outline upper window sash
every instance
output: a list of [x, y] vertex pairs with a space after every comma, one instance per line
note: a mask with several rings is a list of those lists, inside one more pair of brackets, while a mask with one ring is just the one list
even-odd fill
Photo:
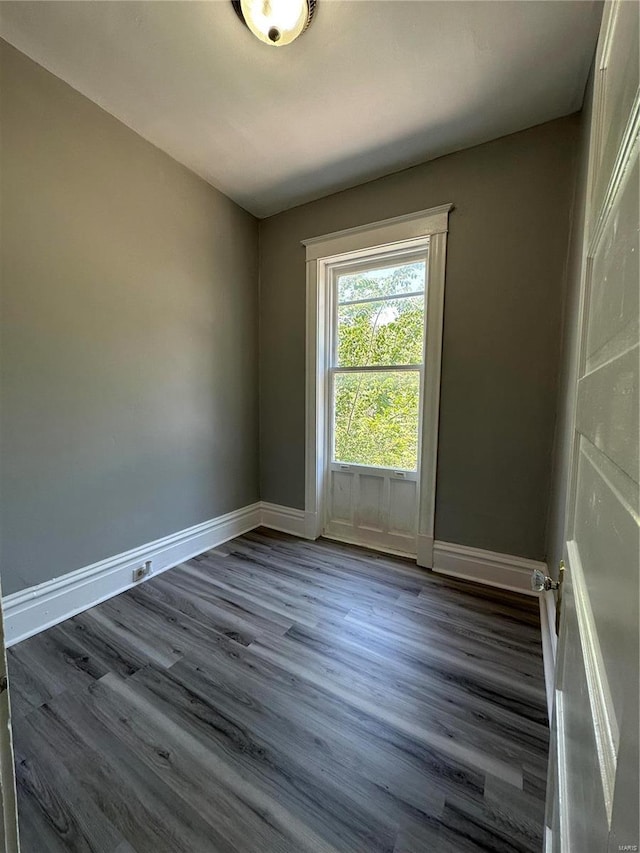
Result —
[[[426, 288], [428, 257], [428, 250], [423, 246], [419, 252], [389, 252], [382, 265], [377, 257], [363, 257], [356, 271], [338, 264], [329, 266], [331, 284], [330, 313], [331, 317], [328, 367], [340, 371], [367, 369], [400, 370], [410, 368], [420, 368], [424, 361], [424, 350], [426, 307]], [[363, 276], [386, 268], [390, 271], [413, 264], [423, 264], [423, 269], [414, 287], [424, 282], [423, 289], [396, 293], [392, 287], [390, 293], [378, 295], [369, 295], [360, 299], [339, 301], [339, 281], [346, 275]], [[373, 316], [389, 310], [396, 315], [377, 326], [377, 319], [370, 331], [370, 352], [361, 353], [350, 346], [350, 335], [355, 334], [357, 339], [358, 314], [371, 312]], [[418, 309], [421, 317], [419, 336], [411, 334], [411, 320], [406, 317], [410, 325], [403, 328], [402, 321], [386, 342], [384, 328], [390, 323], [401, 319], [403, 313], [402, 302], [407, 310]], [[393, 305], [398, 305], [401, 310], [394, 311]], [[349, 320], [348, 316], [353, 311], [356, 315]], [[341, 361], [341, 342], [344, 348]]]

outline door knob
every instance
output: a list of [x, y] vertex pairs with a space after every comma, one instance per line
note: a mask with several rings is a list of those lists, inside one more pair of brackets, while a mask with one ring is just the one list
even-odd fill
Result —
[[537, 592], [560, 589], [560, 581], [557, 581], [546, 575], [541, 571], [537, 569], [532, 571], [531, 582], [531, 586], [532, 590]]

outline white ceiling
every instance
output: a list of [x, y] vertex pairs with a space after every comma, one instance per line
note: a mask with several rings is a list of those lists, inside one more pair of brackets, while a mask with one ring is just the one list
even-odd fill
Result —
[[0, 33], [12, 44], [261, 218], [292, 206], [429, 159], [541, 123], [579, 109], [597, 35], [601, 6], [592, 0], [523, 0], [439, 2], [392, 0], [319, 0], [316, 17], [308, 31], [291, 46], [276, 49], [258, 42], [236, 17], [229, 0], [150, 2], [19, 2], [0, 3]]

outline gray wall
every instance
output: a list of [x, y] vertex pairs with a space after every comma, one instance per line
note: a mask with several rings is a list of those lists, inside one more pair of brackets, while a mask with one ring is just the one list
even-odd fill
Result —
[[305, 290], [304, 252], [299, 240], [449, 202], [456, 204], [451, 216], [448, 249], [436, 516], [437, 539], [534, 558], [543, 558], [555, 420], [563, 288], [579, 117], [571, 116], [415, 167], [279, 214], [260, 222], [260, 423], [262, 499], [298, 508], [304, 507]]
[[585, 216], [592, 99], [593, 67], [584, 101], [585, 107], [580, 116], [577, 171], [572, 208], [568, 258], [567, 281], [563, 308], [562, 345], [551, 493], [550, 499], [546, 548], [549, 568], [553, 576], [557, 577], [559, 562], [562, 558], [565, 539], [565, 516], [570, 460], [573, 436], [573, 417], [578, 369], [579, 319], [578, 315], [583, 249], [582, 242]]
[[2, 41], [0, 45], [2, 147], [1, 152], [1, 256], [3, 333], [1, 343], [2, 577], [4, 593], [11, 593], [258, 500], [257, 421], [257, 220], [45, 70]]
[[[291, 210], [260, 223], [260, 357], [258, 361], [257, 222], [243, 210], [96, 106], [9, 46], [0, 41], [2, 334], [1, 346], [1, 562], [5, 594], [16, 591], [258, 500], [258, 366], [260, 373], [260, 498], [294, 507], [304, 506], [304, 441], [305, 275], [301, 239], [453, 201], [449, 238], [436, 525], [437, 538], [536, 558], [544, 556], [556, 400], [564, 269], [579, 117], [573, 116], [434, 161]], [[549, 529], [549, 551], [556, 549], [563, 482], [557, 473]], [[564, 428], [560, 422], [556, 444], [561, 473]]]

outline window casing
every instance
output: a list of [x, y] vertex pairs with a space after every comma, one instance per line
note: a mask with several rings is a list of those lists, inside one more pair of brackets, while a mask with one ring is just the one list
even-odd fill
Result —
[[448, 221], [453, 204], [443, 205], [327, 234], [307, 238], [302, 241], [306, 260], [306, 378], [305, 415], [305, 536], [313, 540], [323, 533], [325, 515], [325, 490], [330, 450], [327, 440], [329, 425], [328, 409], [329, 349], [328, 329], [330, 318], [327, 308], [331, 295], [329, 267], [342, 260], [385, 255], [392, 249], [429, 247], [426, 304], [426, 328], [421, 435], [417, 548], [418, 565], [433, 567], [433, 554], [440, 384]]

